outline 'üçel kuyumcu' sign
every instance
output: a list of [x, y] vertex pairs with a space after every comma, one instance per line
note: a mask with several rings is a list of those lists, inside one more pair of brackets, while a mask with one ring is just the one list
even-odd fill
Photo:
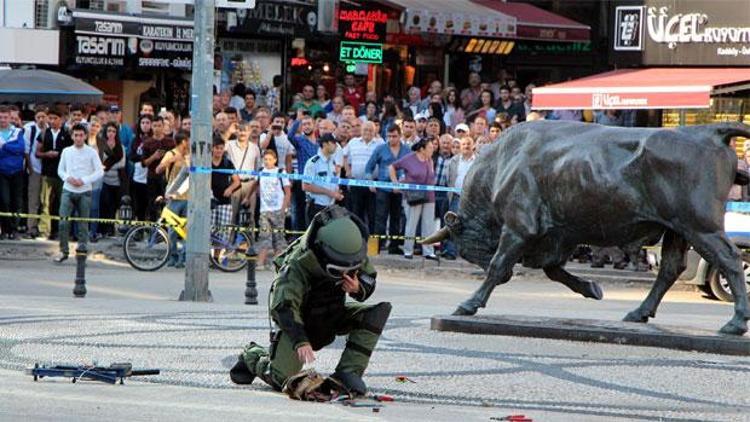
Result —
[[750, 65], [750, 2], [745, 0], [698, 1], [658, 0], [645, 0], [642, 5], [616, 6], [614, 17], [614, 50], [616, 55], [620, 52], [641, 52], [644, 65]]
[[364, 9], [355, 7], [349, 4], [341, 3], [338, 15], [339, 21], [339, 34], [343, 40], [352, 41], [359, 41], [381, 43], [385, 42], [388, 16], [386, 12], [376, 9]]

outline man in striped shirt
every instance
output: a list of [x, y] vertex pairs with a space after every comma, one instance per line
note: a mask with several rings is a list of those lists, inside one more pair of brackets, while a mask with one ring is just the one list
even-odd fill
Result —
[[[343, 151], [344, 163], [348, 177], [356, 179], [369, 179], [366, 169], [367, 164], [376, 148], [385, 142], [376, 137], [376, 129], [373, 122], [365, 122], [362, 127], [362, 136], [351, 140], [346, 146]], [[366, 225], [370, 233], [374, 233], [375, 217], [375, 212], [374, 189], [363, 187], [351, 187], [350, 189], [352, 200], [352, 212], [360, 218]]]

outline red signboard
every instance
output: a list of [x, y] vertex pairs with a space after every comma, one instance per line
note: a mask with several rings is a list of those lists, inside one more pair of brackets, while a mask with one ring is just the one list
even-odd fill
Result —
[[357, 8], [349, 4], [341, 3], [339, 13], [339, 32], [343, 40], [381, 43], [385, 43], [386, 29], [388, 15], [385, 11], [379, 10]]

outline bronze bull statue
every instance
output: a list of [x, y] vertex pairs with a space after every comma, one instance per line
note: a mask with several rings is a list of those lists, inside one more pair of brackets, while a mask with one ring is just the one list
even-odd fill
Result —
[[616, 246], [626, 249], [656, 244], [663, 237], [662, 264], [650, 293], [638, 308], [627, 314], [624, 321], [645, 322], [653, 316], [664, 295], [685, 268], [689, 244], [705, 259], [727, 277], [735, 300], [735, 315], [722, 329], [722, 333], [741, 335], [747, 332], [748, 300], [740, 252], [726, 236], [723, 226], [726, 199], [733, 183], [748, 184], [748, 174], [737, 171], [737, 156], [729, 144], [732, 136], [750, 137], [750, 126], [734, 123], [675, 128], [623, 128], [573, 122], [535, 121], [514, 126], [478, 157], [465, 178], [458, 212], [445, 215], [445, 226], [422, 242], [433, 243], [452, 237], [461, 256], [487, 270], [486, 279], [478, 290], [455, 311], [453, 315], [472, 315], [485, 306], [496, 285], [505, 283], [511, 278], [513, 265], [521, 260], [526, 267], [541, 268], [549, 278], [588, 298], [601, 299], [603, 295], [599, 286], [567, 272], [563, 267], [577, 245]]

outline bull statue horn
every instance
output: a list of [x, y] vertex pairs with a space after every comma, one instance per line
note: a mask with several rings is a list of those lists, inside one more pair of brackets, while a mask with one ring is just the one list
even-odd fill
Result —
[[450, 227], [454, 227], [454, 225], [458, 223], [460, 220], [459, 216], [454, 212], [452, 211], [448, 211], [444, 216], [444, 220], [446, 224], [446, 226]]
[[445, 214], [444, 219], [446, 226], [438, 230], [431, 235], [424, 239], [420, 241], [420, 244], [432, 244], [440, 242], [448, 238], [451, 234], [451, 230], [460, 220], [459, 216], [455, 212], [449, 211]]
[[440, 242], [448, 238], [450, 234], [450, 229], [446, 226], [441, 228], [429, 236], [421, 240], [419, 244], [432, 244]]

